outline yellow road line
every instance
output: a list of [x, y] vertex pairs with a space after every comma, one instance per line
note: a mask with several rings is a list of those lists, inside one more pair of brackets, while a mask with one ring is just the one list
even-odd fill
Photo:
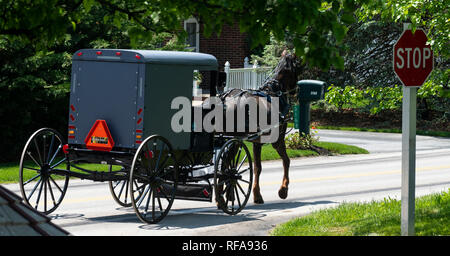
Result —
[[[376, 171], [368, 172], [353, 174], [348, 174], [329, 176], [317, 177], [297, 179], [290, 180], [290, 184], [295, 183], [301, 183], [318, 181], [333, 180], [343, 179], [350, 178], [367, 177], [385, 175], [396, 174], [400, 174], [402, 170], [396, 169], [397, 170], [380, 171]], [[92, 201], [96, 201], [113, 200], [112, 195], [108, 196], [79, 198], [67, 199], [63, 200], [63, 203], [83, 203]], [[432, 166], [428, 167], [416, 168], [416, 172], [421, 172], [439, 170], [450, 169], [450, 165], [445, 165], [443, 166]], [[281, 180], [279, 181], [260, 182], [260, 186], [281, 185]]]
[[[400, 174], [402, 170], [396, 169], [398, 170], [379, 171], [367, 172], [363, 173], [351, 174], [342, 175], [328, 176], [318, 177], [306, 178], [290, 180], [290, 183], [300, 183], [318, 181], [331, 180], [351, 178], [365, 177], [385, 175], [394, 174]], [[428, 167], [416, 168], [416, 172], [420, 172], [437, 170], [450, 169], [450, 165], [446, 165], [444, 166], [434, 166]], [[261, 181], [260, 186], [272, 185], [280, 185], [282, 181], [271, 181], [269, 182], [262, 182]]]

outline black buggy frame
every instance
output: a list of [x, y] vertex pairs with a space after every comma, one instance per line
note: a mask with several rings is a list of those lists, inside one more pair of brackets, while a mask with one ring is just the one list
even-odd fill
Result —
[[[83, 49], [76, 52], [73, 57], [67, 141], [58, 131], [44, 127], [31, 135], [22, 152], [20, 163], [20, 189], [25, 202], [39, 211], [48, 214], [56, 210], [65, 196], [70, 177], [102, 182], [107, 181], [115, 201], [125, 207], [133, 207], [139, 219], [145, 223], [157, 223], [167, 215], [175, 199], [212, 201], [213, 195], [219, 208], [231, 215], [239, 213], [245, 206], [250, 196], [253, 179], [252, 160], [248, 149], [241, 138], [206, 132], [187, 132], [175, 133], [170, 128], [170, 117], [177, 111], [170, 108], [170, 102], [174, 97], [181, 96], [192, 98], [192, 84], [194, 72], [201, 72], [209, 83], [210, 96], [215, 96], [218, 77], [218, 66], [216, 58], [207, 54], [184, 52], [126, 50], [117, 49]], [[108, 171], [100, 171], [90, 164], [101, 164], [109, 166]]]

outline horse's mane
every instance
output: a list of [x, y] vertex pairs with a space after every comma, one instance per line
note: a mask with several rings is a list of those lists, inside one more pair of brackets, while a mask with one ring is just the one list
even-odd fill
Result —
[[258, 90], [263, 91], [281, 91], [285, 92], [290, 89], [297, 81], [300, 71], [300, 63], [295, 55], [284, 52], [283, 53], [280, 60], [277, 65], [272, 71], [268, 77], [264, 82], [263, 85], [258, 88]]

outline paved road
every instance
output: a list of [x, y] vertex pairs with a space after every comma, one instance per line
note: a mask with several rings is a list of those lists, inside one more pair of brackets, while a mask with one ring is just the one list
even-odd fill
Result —
[[[327, 130], [319, 130], [318, 135], [321, 141], [335, 142], [358, 146], [366, 149], [371, 153], [392, 153], [401, 152], [401, 134], [389, 133], [362, 132]], [[449, 149], [450, 147], [450, 138], [446, 138], [416, 135], [416, 148], [417, 152], [430, 150]]]
[[[251, 202], [238, 216], [229, 216], [217, 210], [213, 203], [176, 200], [170, 213], [161, 223], [154, 225], [145, 225], [139, 221], [131, 208], [122, 208], [112, 200], [107, 183], [97, 183], [77, 180], [71, 181], [66, 197], [60, 207], [50, 216], [54, 222], [75, 235], [190, 235], [266, 235], [276, 225], [297, 216], [301, 216], [322, 208], [335, 206], [343, 202], [379, 200], [386, 197], [399, 198], [401, 183], [401, 134], [320, 130], [318, 134], [322, 141], [331, 141], [360, 146], [369, 150], [371, 154], [365, 155], [325, 156], [295, 159], [291, 161], [290, 177], [291, 181], [288, 200], [278, 199], [277, 191], [281, 183], [282, 167], [279, 161], [263, 162], [263, 173], [261, 177], [261, 188], [265, 201], [265, 205], [256, 205]], [[450, 139], [417, 136], [417, 165], [416, 196], [442, 191], [450, 188]], [[12, 184], [7, 187], [18, 192], [18, 185]]]

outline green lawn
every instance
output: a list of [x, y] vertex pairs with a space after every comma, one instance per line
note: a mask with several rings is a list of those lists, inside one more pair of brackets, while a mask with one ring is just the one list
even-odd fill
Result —
[[[373, 201], [369, 203], [344, 203], [335, 208], [316, 211], [309, 215], [294, 219], [286, 223], [278, 225], [275, 229], [271, 231], [271, 235], [278, 236], [365, 236], [369, 235], [388, 236], [399, 236], [401, 231], [400, 222], [401, 203], [399, 200], [385, 199], [382, 201]], [[424, 196], [416, 199], [416, 206], [415, 229], [416, 235], [425, 236], [450, 235], [450, 189], [445, 192]]]
[[[0, 163], [0, 183], [17, 183], [19, 179], [19, 162], [13, 162], [11, 163]], [[103, 171], [109, 171], [109, 166], [100, 164], [77, 164], [77, 166], [90, 170]], [[36, 175], [36, 172], [31, 170], [26, 170], [24, 173], [24, 179], [27, 180], [31, 178]], [[113, 170], [120, 170], [120, 166], [113, 166]], [[33, 168], [37, 167], [33, 164], [30, 163], [26, 165]], [[72, 171], [78, 171], [77, 169], [71, 168]], [[59, 168], [63, 168], [62, 164]]]
[[[338, 130], [351, 131], [372, 132], [393, 133], [402, 133], [402, 129], [393, 129], [371, 128], [350, 127], [332, 126], [315, 126], [316, 129]], [[418, 135], [430, 136], [445, 137], [450, 137], [450, 132], [444, 131], [425, 131], [417, 130], [416, 133]], [[288, 127], [294, 127], [294, 123], [288, 123]]]
[[[314, 145], [322, 148], [326, 149], [335, 154], [366, 154], [370, 153], [367, 150], [354, 146], [337, 143], [327, 142], [315, 142]], [[269, 144], [265, 144], [262, 148], [261, 153], [261, 157], [262, 161], [269, 160], [275, 160], [280, 159], [279, 155], [273, 147]], [[290, 158], [303, 157], [312, 156], [316, 156], [320, 155], [315, 151], [311, 150], [299, 150], [287, 149], [287, 153]], [[252, 152], [252, 143], [245, 142], [249, 149]]]

